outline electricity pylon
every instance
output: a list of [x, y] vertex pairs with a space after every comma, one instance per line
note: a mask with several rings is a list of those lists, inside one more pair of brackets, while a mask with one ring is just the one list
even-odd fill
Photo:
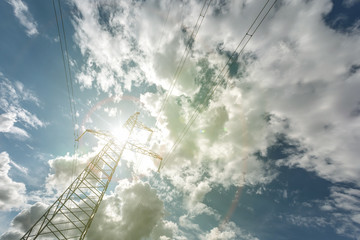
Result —
[[154, 158], [161, 162], [162, 158], [157, 154], [136, 143], [131, 143], [131, 136], [136, 128], [137, 129], [148, 131], [152, 134], [152, 130], [138, 121], [139, 111], [128, 119], [123, 127], [129, 131], [127, 136], [124, 141], [120, 141], [110, 133], [92, 130], [87, 130], [76, 140], [78, 141], [87, 131], [104, 139], [108, 142], [95, 157], [90, 162], [86, 167], [57, 200], [46, 211], [40, 218], [25, 234], [21, 239], [84, 239], [97, 211], [118, 164], [125, 149], [129, 149]]

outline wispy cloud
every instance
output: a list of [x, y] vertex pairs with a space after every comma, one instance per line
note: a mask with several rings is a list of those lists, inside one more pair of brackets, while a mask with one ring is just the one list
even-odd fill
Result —
[[28, 6], [23, 1], [19, 0], [7, 0], [7, 1], [14, 9], [14, 13], [22, 25], [26, 28], [26, 32], [29, 37], [35, 36], [39, 33], [37, 27], [37, 23], [36, 23], [28, 9]]
[[254, 240], [259, 240], [259, 239], [251, 234], [247, 233], [241, 229], [233, 222], [229, 222], [220, 227], [216, 227], [210, 230], [206, 235], [207, 236], [202, 236], [201, 239], [205, 240], [229, 240], [233, 239]]
[[359, 0], [344, 0], [343, 3], [343, 5], [349, 8], [356, 4], [360, 2]]
[[[39, 106], [40, 102], [33, 92], [25, 88], [23, 84], [19, 82], [12, 82], [7, 79], [1, 72], [0, 74], [0, 109], [2, 112], [0, 115], [0, 132], [7, 133], [11, 134], [21, 139], [25, 139], [31, 137], [25, 129], [26, 128], [33, 128], [44, 127], [46, 124], [39, 119], [35, 114], [33, 114], [26, 109], [22, 107], [22, 102], [30, 102], [38, 106]], [[17, 126], [19, 124], [23, 127]]]
[[15, 113], [9, 112], [0, 115], [0, 132], [13, 134], [22, 138], [28, 138], [30, 137], [28, 133], [24, 130], [18, 127], [14, 126], [14, 125], [17, 121], [16, 117], [17, 117]]
[[12, 164], [10, 165], [13, 165], [16, 169], [24, 174], [27, 174], [28, 173], [28, 169], [27, 168], [20, 165], [13, 161], [9, 162]]
[[8, 174], [11, 167], [10, 164], [12, 162], [7, 152], [1, 152], [0, 155], [0, 210], [5, 211], [20, 207], [24, 205], [26, 200], [25, 197], [25, 184], [13, 181]]

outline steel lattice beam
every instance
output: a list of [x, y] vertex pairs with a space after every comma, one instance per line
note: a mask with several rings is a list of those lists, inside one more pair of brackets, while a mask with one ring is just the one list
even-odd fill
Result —
[[129, 142], [128, 141], [135, 127], [147, 130], [149, 129], [137, 121], [139, 113], [134, 113], [123, 126], [129, 130], [128, 140], [121, 145], [117, 144], [115, 139], [108, 133], [91, 130], [86, 130], [86, 132], [90, 132], [96, 135], [106, 137], [108, 142], [64, 192], [46, 211], [40, 218], [24, 235], [20, 240], [35, 239], [84, 239], [102, 200], [120, 160], [124, 150], [129, 147], [135, 151], [161, 159], [159, 155]]

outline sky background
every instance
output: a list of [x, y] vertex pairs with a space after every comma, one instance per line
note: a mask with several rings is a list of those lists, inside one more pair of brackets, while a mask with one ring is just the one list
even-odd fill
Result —
[[[18, 239], [24, 234], [99, 150], [102, 143], [92, 136], [85, 136], [75, 148], [75, 136], [87, 129], [107, 130], [116, 134], [127, 118], [139, 110], [141, 121], [155, 130], [148, 147], [165, 158], [171, 152], [159, 175], [150, 158], [126, 152], [88, 233], [87, 239], [210, 239], [215, 240], [252, 239], [360, 239], [360, 57], [360, 0], [330, 1], [302, 1], [278, 0], [242, 52], [238, 52], [227, 62], [246, 33], [266, 1], [242, 0], [212, 0], [195, 39], [192, 32], [205, 0], [156, 0], [138, 1], [92, 0], [71, 0], [61, 1], [63, 19], [66, 36], [74, 101], [70, 105], [56, 21], [52, 1], [5, 0], [0, 3], [0, 239]], [[176, 148], [171, 149], [194, 113], [197, 117]], [[173, 77], [187, 47], [189, 52], [179, 75]], [[58, 17], [60, 17], [59, 6], [55, 5]], [[266, 10], [275, 2], [270, 0]], [[139, 142], [146, 138], [139, 136]]]

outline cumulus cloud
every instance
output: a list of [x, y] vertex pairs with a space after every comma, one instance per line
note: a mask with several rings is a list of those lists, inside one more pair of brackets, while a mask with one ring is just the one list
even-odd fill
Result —
[[3, 240], [19, 239], [23, 236], [25, 232], [29, 230], [32, 225], [43, 215], [47, 207], [48, 206], [44, 204], [39, 202], [31, 206], [30, 208], [23, 210], [12, 220], [10, 229], [6, 232], [0, 236], [0, 239]]
[[50, 168], [50, 172], [46, 178], [46, 188], [49, 193], [55, 193], [59, 194], [63, 192], [75, 179], [84, 169], [89, 162], [93, 159], [100, 150], [101, 145], [97, 146], [86, 154], [81, 155], [77, 154], [71, 155], [68, 153], [64, 156], [59, 156], [53, 159], [50, 159], [48, 162]]
[[[189, 2], [190, 6], [185, 6], [180, 2], [173, 2], [167, 1], [129, 2], [121, 2], [111, 1], [107, 2], [73, 1], [80, 14], [74, 18], [75, 40], [83, 55], [87, 60], [82, 69], [77, 76], [78, 81], [83, 88], [94, 87], [112, 96], [121, 95], [124, 90], [131, 90], [132, 86], [138, 86], [143, 82], [155, 84], [169, 89], [171, 79], [183, 52], [185, 34], [180, 31], [183, 25], [183, 29], [190, 28], [190, 21], [182, 21], [183, 15], [190, 11], [193, 6], [193, 11], [200, 11], [201, 4]], [[190, 76], [194, 71], [193, 66], [186, 64], [185, 68], [180, 77], [186, 89], [191, 90], [194, 86]], [[173, 11], [165, 26], [166, 14], [168, 8], [171, 3]], [[139, 15], [148, 20], [141, 22]], [[178, 9], [184, 10], [182, 14]]]
[[[173, 172], [171, 172], [175, 175], [171, 178], [171, 180], [176, 190], [180, 190], [184, 197], [184, 207], [188, 210], [190, 214], [189, 218], [202, 214], [206, 214], [210, 216], [214, 216], [218, 220], [220, 217], [217, 212], [216, 212], [205, 204], [204, 205], [203, 201], [207, 193], [209, 193], [212, 189], [210, 185], [212, 182], [208, 179], [202, 178], [201, 173], [193, 170], [188, 169], [180, 174]], [[167, 194], [162, 198], [166, 199], [172, 195], [172, 194], [166, 190]], [[173, 199], [167, 201], [174, 201]]]
[[179, 230], [177, 224], [173, 222], [164, 220], [157, 224], [153, 229], [150, 235], [152, 240], [164, 240], [179, 239], [177, 240], [186, 239], [179, 235]]
[[21, 0], [7, 0], [7, 1], [14, 9], [14, 13], [16, 17], [19, 21], [21, 25], [22, 25], [26, 28], [26, 32], [29, 37], [35, 36], [39, 33], [37, 28], [37, 24], [36, 22], [29, 11], [28, 6]]
[[[357, 110], [359, 102], [357, 91], [360, 87], [359, 82], [359, 71], [351, 73], [350, 68], [359, 62], [354, 50], [359, 48], [359, 38], [357, 34], [351, 34], [345, 35], [334, 31], [326, 26], [322, 16], [331, 10], [331, 4], [327, 1], [320, 1], [309, 4], [291, 2], [285, 2], [271, 22], [267, 29], [258, 35], [268, 34], [266, 38], [256, 38], [252, 47], [257, 52], [258, 60], [248, 68], [249, 75], [247, 79], [252, 85], [254, 90], [260, 92], [267, 112], [271, 114], [269, 130], [274, 126], [278, 132], [286, 134], [289, 138], [298, 141], [299, 149], [305, 154], [294, 154], [287, 164], [315, 171], [321, 176], [333, 181], [352, 181], [356, 184], [360, 169], [355, 162], [359, 152], [355, 142], [359, 137], [359, 125]], [[285, 28], [287, 32], [280, 32], [275, 36], [270, 32]], [[285, 21], [280, 20], [292, 13], [291, 21]], [[302, 14], [295, 14], [295, 8], [301, 9]], [[288, 124], [281, 124], [285, 119]], [[311, 27], [302, 28], [306, 25]]]
[[[266, 131], [266, 122], [262, 109], [251, 109], [253, 99], [245, 98], [240, 89], [225, 90], [218, 98], [218, 102], [211, 102], [208, 108], [201, 115], [189, 130], [178, 147], [171, 156], [161, 172], [170, 178], [175, 187], [184, 192], [188, 196], [186, 204], [192, 212], [205, 213], [216, 216], [201, 204], [202, 200], [211, 189], [211, 185], [216, 186], [222, 185], [228, 187], [233, 185], [237, 186], [265, 184], [269, 183], [277, 176], [278, 172], [252, 154], [256, 151], [266, 152], [267, 143], [274, 140], [271, 132]], [[160, 129], [165, 129], [162, 134], [155, 136], [155, 151], [159, 152], [165, 156], [172, 146], [178, 135], [185, 126], [193, 110], [182, 98], [179, 105], [173, 102], [169, 102], [169, 107], [165, 109], [164, 114], [165, 120]], [[151, 101], [145, 102], [146, 106], [151, 105]], [[202, 209], [202, 211], [195, 211], [195, 205], [198, 210]]]
[[[97, 88], [102, 91], [121, 96], [122, 93], [120, 85], [130, 90], [132, 81], [139, 82], [142, 74], [136, 67], [138, 60], [132, 58], [138, 58], [139, 53], [132, 32], [127, 27], [131, 25], [133, 10], [126, 2], [119, 3], [112, 1], [106, 3], [100, 4], [96, 2], [80, 1], [74, 1], [75, 5], [81, 14], [74, 19], [75, 29], [75, 39], [83, 54], [88, 56], [87, 64], [83, 66], [83, 72], [77, 76], [78, 80], [85, 88], [91, 87], [93, 83], [91, 79], [95, 79], [94, 83]], [[119, 80], [123, 81], [123, 86]]]
[[[96, 145], [91, 148], [86, 154], [81, 154], [78, 152], [72, 155], [69, 153], [63, 156], [58, 156], [52, 159], [48, 160], [49, 169], [49, 173], [46, 179], [46, 184], [47, 194], [59, 194], [63, 192], [71, 183], [84, 169], [87, 165], [91, 161], [99, 154], [104, 147], [106, 143], [103, 139], [97, 139], [99, 140]], [[122, 159], [119, 163], [118, 168], [120, 168], [125, 159], [128, 167], [132, 169], [136, 174], [149, 175], [151, 171], [149, 169], [154, 170], [154, 165], [151, 160], [148, 156], [140, 155], [135, 157], [134, 153], [130, 151], [124, 151], [122, 154]], [[86, 140], [81, 139], [81, 144], [86, 144]], [[109, 159], [106, 161], [110, 161]]]
[[176, 224], [169, 222], [163, 222], [164, 208], [163, 203], [158, 197], [155, 190], [150, 187], [147, 183], [138, 182], [132, 183], [126, 180], [122, 180], [116, 188], [113, 194], [105, 197], [92, 224], [92, 227], [87, 234], [88, 239], [115, 239], [119, 238], [124, 239], [131, 239], [138, 240], [152, 236], [152, 239], [172, 239], [173, 230], [176, 230]]
[[[229, 82], [220, 86], [212, 101], [205, 102], [203, 110], [175, 152], [174, 167], [189, 163], [197, 164], [211, 158], [209, 165], [217, 164], [217, 169], [235, 165], [237, 174], [229, 180], [231, 170], [219, 181], [240, 183], [244, 178], [246, 183], [269, 182], [276, 175], [251, 155], [258, 150], [266, 155], [266, 149], [276, 141], [277, 135], [284, 134], [299, 143], [299, 147], [305, 154], [295, 155], [284, 164], [316, 171], [319, 175], [333, 181], [355, 181], [360, 170], [353, 163], [359, 154], [356, 142], [359, 125], [357, 120], [358, 116], [359, 100], [357, 96], [359, 72], [352, 66], [358, 66], [356, 51], [359, 47], [359, 38], [356, 32], [344, 35], [331, 29], [322, 18], [332, 9], [331, 1], [299, 2], [283, 1], [277, 5], [247, 46], [245, 53], [229, 65]], [[166, 34], [161, 34], [161, 29], [148, 28], [164, 20], [164, 16], [155, 14], [150, 16], [148, 12], [166, 12], [167, 1], [155, 4], [152, 0], [145, 3], [130, 3], [73, 1], [80, 14], [74, 18], [76, 41], [87, 61], [79, 79], [86, 79], [83, 75], [95, 76], [96, 88], [113, 95], [116, 86], [120, 89], [130, 89], [132, 84], [143, 82], [157, 85], [159, 92], [144, 94], [140, 97], [145, 109], [156, 117], [164, 97], [163, 89], [169, 89], [177, 64], [181, 57], [193, 22], [202, 5], [192, 0], [177, 10], [172, 11], [167, 24], [163, 27]], [[159, 119], [162, 144], [157, 148], [165, 154], [176, 140], [199, 103], [203, 102], [214, 84], [218, 73], [262, 6], [262, 2], [243, 3], [239, 1], [230, 1], [223, 4], [215, 1], [211, 6], [191, 50], [191, 54]], [[163, 36], [161, 47], [155, 49], [157, 36]], [[86, 87], [93, 86], [87, 81], [78, 80]], [[147, 21], [140, 21], [139, 16], [147, 16]], [[252, 166], [255, 172], [251, 176]], [[183, 15], [189, 16], [182, 20]]]
[[[346, 35], [336, 32], [326, 25], [322, 17], [331, 10], [332, 5], [330, 1], [304, 2], [283, 1], [268, 18], [247, 47], [247, 53], [239, 57], [233, 66], [239, 69], [230, 77], [227, 89], [220, 88], [214, 99], [201, 114], [181, 142], [167, 167], [177, 167], [186, 162], [205, 162], [214, 168], [214, 175], [221, 183], [240, 184], [244, 179], [245, 183], [269, 183], [277, 174], [262, 162], [252, 156], [254, 152], [259, 151], [266, 156], [266, 149], [274, 144], [278, 136], [283, 134], [297, 144], [298, 151], [279, 164], [301, 167], [315, 172], [321, 176], [332, 181], [350, 181], [357, 184], [360, 169], [356, 163], [359, 148], [355, 146], [359, 137], [359, 98], [357, 93], [359, 89], [359, 72], [353, 67], [358, 65], [358, 58], [354, 49], [359, 49], [359, 38], [356, 32]], [[215, 14], [207, 16], [204, 26], [207, 31], [200, 31], [194, 49], [200, 52], [203, 42], [215, 47], [207, 52], [218, 66], [225, 54], [234, 50], [235, 38], [240, 39], [250, 20], [243, 19], [248, 16], [253, 16], [259, 7], [256, 3], [242, 6], [240, 2], [232, 1], [222, 10], [226, 12], [227, 19]], [[165, 154], [179, 134], [192, 114], [191, 101], [197, 98], [182, 93], [186, 96], [172, 96], [163, 112], [163, 125], [160, 120], [160, 128], [164, 129], [162, 139]], [[156, 115], [162, 98], [147, 93], [142, 99], [146, 107]], [[222, 51], [214, 51], [218, 43], [222, 44]], [[226, 41], [221, 39], [229, 33], [233, 34]], [[235, 27], [234, 22], [243, 22], [241, 26]], [[240, 30], [230, 32], [230, 28]]]
[[[177, 224], [163, 219], [164, 215], [164, 207], [155, 190], [151, 188], [149, 184], [141, 182], [130, 182], [126, 179], [119, 182], [114, 191], [105, 195], [97, 212], [91, 227], [87, 235], [87, 239], [114, 239], [120, 237], [126, 239], [141, 239], [148, 237], [155, 240], [180, 239]], [[84, 166], [94, 157], [94, 153], [92, 152], [81, 157], [68, 155], [49, 160], [49, 164], [51, 169], [45, 185], [47, 189], [46, 198], [55, 194], [60, 194], [70, 183], [74, 176], [83, 170]], [[24, 210], [15, 217], [11, 223], [10, 229], [2, 235], [0, 239], [7, 239], [20, 238], [38, 219], [44, 212], [47, 206], [38, 202], [26, 210]], [[25, 197], [21, 198], [19, 189], [26, 187], [22, 184], [10, 181], [8, 177], [4, 176], [3, 181], [9, 190], [10, 186], [17, 189], [12, 191], [14, 196], [7, 195], [10, 203], [15, 204], [15, 196], [18, 202]], [[3, 172], [9, 169], [9, 158], [8, 161]], [[77, 160], [77, 167], [74, 171], [74, 160]], [[7, 157], [6, 153], [2, 153], [1, 157]], [[47, 203], [50, 199], [41, 199]]]
[[[357, 162], [360, 149], [355, 146], [359, 137], [359, 72], [355, 66], [359, 65], [355, 49], [359, 49], [359, 37], [356, 31], [346, 35], [333, 30], [323, 21], [323, 16], [330, 11], [332, 6], [330, 1], [304, 2], [283, 1], [255, 35], [247, 49], [249, 53], [237, 59], [238, 72], [231, 77], [227, 89], [220, 89], [215, 98], [201, 114], [185, 136], [163, 171], [168, 172], [174, 183], [178, 181], [175, 172], [187, 172], [190, 177], [189, 169], [203, 170], [200, 166], [207, 165], [211, 176], [207, 181], [225, 185], [264, 184], [271, 182], [276, 176], [276, 171], [252, 154], [257, 151], [266, 156], [266, 150], [275, 143], [279, 135], [285, 135], [289, 141], [297, 146], [297, 151], [289, 152], [290, 157], [279, 161], [279, 165], [302, 167], [334, 182], [348, 181], [358, 185], [359, 168]], [[233, 1], [221, 10], [231, 17], [215, 21], [219, 16], [209, 15], [204, 24], [205, 31], [200, 31], [197, 43], [203, 41], [197, 47], [221, 44], [223, 54], [234, 49], [236, 37], [240, 38], [245, 27], [233, 25], [240, 22], [246, 24], [249, 20], [243, 18], [253, 15], [258, 6], [250, 4], [240, 8], [240, 2]], [[162, 134], [158, 142], [157, 150], [166, 154], [191, 115], [191, 97], [184, 91], [180, 97], [178, 93], [170, 97], [159, 124]], [[157, 116], [162, 100], [160, 93], [146, 93], [141, 99], [148, 110]], [[343, 230], [353, 227], [358, 218], [356, 210], [348, 219], [349, 224]], [[208, 49], [208, 54], [220, 63], [218, 53]], [[187, 192], [188, 179], [181, 185], [175, 185]], [[341, 210], [341, 206], [337, 205], [333, 209]], [[201, 175], [196, 177], [198, 184]], [[197, 192], [195, 185], [191, 190]], [[349, 232], [357, 232], [356, 228]], [[241, 10], [241, 14], [234, 13]], [[293, 218], [294, 221], [302, 219]]]
[[[203, 4], [192, 0], [183, 5], [177, 1], [163, 29], [150, 27], [159, 25], [166, 20], [161, 13], [166, 12], [169, 1], [148, 1], [144, 3], [133, 3], [136, 7], [129, 3], [73, 1], [80, 14], [74, 18], [74, 25], [76, 42], [87, 60], [78, 76], [78, 81], [84, 89], [92, 87], [111, 95], [116, 94], [113, 87], [118, 86], [125, 90], [144, 81], [147, 85], [155, 84], [158, 90], [154, 93], [146, 93], [139, 96], [145, 108], [153, 117], [157, 116], [166, 92], [170, 87], [176, 67], [180, 60], [197, 16]], [[263, 115], [266, 110], [260, 105], [262, 100], [255, 97], [250, 98], [239, 88], [231, 88], [218, 95], [219, 102], [206, 102], [204, 110], [173, 154], [162, 172], [169, 177], [176, 188], [185, 194], [184, 206], [194, 214], [207, 214], [219, 219], [218, 213], [204, 204], [203, 200], [213, 184], [227, 186], [248, 184], [253, 185], [270, 183], [277, 174], [252, 155], [256, 151], [265, 151], [272, 132], [267, 132], [267, 122]], [[227, 54], [235, 45], [236, 37], [240, 38], [241, 33], [236, 34], [232, 39], [229, 35], [235, 22], [242, 22], [246, 25], [250, 25], [250, 18], [260, 9], [261, 4], [249, 4], [246, 9], [236, 0], [221, 8], [216, 1], [211, 6], [203, 26], [181, 73], [178, 77], [173, 93], [159, 118], [159, 131], [153, 136], [152, 149], [165, 157], [199, 103], [206, 99], [206, 95], [215, 84], [216, 75], [227, 60]], [[215, 25], [220, 20], [224, 20], [225, 13], [232, 17], [221, 26]], [[219, 29], [230, 31], [225, 34], [226, 42], [220, 38]], [[216, 47], [221, 43], [227, 48], [221, 52]], [[198, 173], [192, 173], [189, 169], [203, 169]], [[239, 69], [239, 75], [244, 73], [244, 65]], [[142, 21], [140, 16], [146, 17], [147, 21]], [[242, 12], [231, 12], [232, 8]], [[206, 178], [203, 177], [205, 173], [210, 175]], [[162, 36], [160, 45], [158, 36]]]
[[[0, 74], [0, 93], [1, 97], [0, 102], [0, 109], [2, 112], [0, 115], [0, 132], [7, 133], [12, 135], [20, 139], [25, 139], [30, 137], [29, 133], [24, 129], [29, 128], [33, 128], [44, 127], [46, 124], [42, 121], [34, 114], [30, 112], [22, 106], [23, 102], [29, 102], [39, 106], [40, 102], [39, 100], [31, 90], [26, 89], [22, 83], [18, 82], [12, 82], [6, 78], [3, 74]], [[19, 125], [21, 123], [22, 127], [14, 125]]]
[[11, 161], [9, 155], [5, 152], [1, 152], [0, 155], [0, 211], [8, 211], [13, 209], [17, 209], [25, 205], [26, 200], [25, 193], [26, 191], [25, 184], [12, 180], [9, 175], [9, 171], [11, 167], [10, 165]]

